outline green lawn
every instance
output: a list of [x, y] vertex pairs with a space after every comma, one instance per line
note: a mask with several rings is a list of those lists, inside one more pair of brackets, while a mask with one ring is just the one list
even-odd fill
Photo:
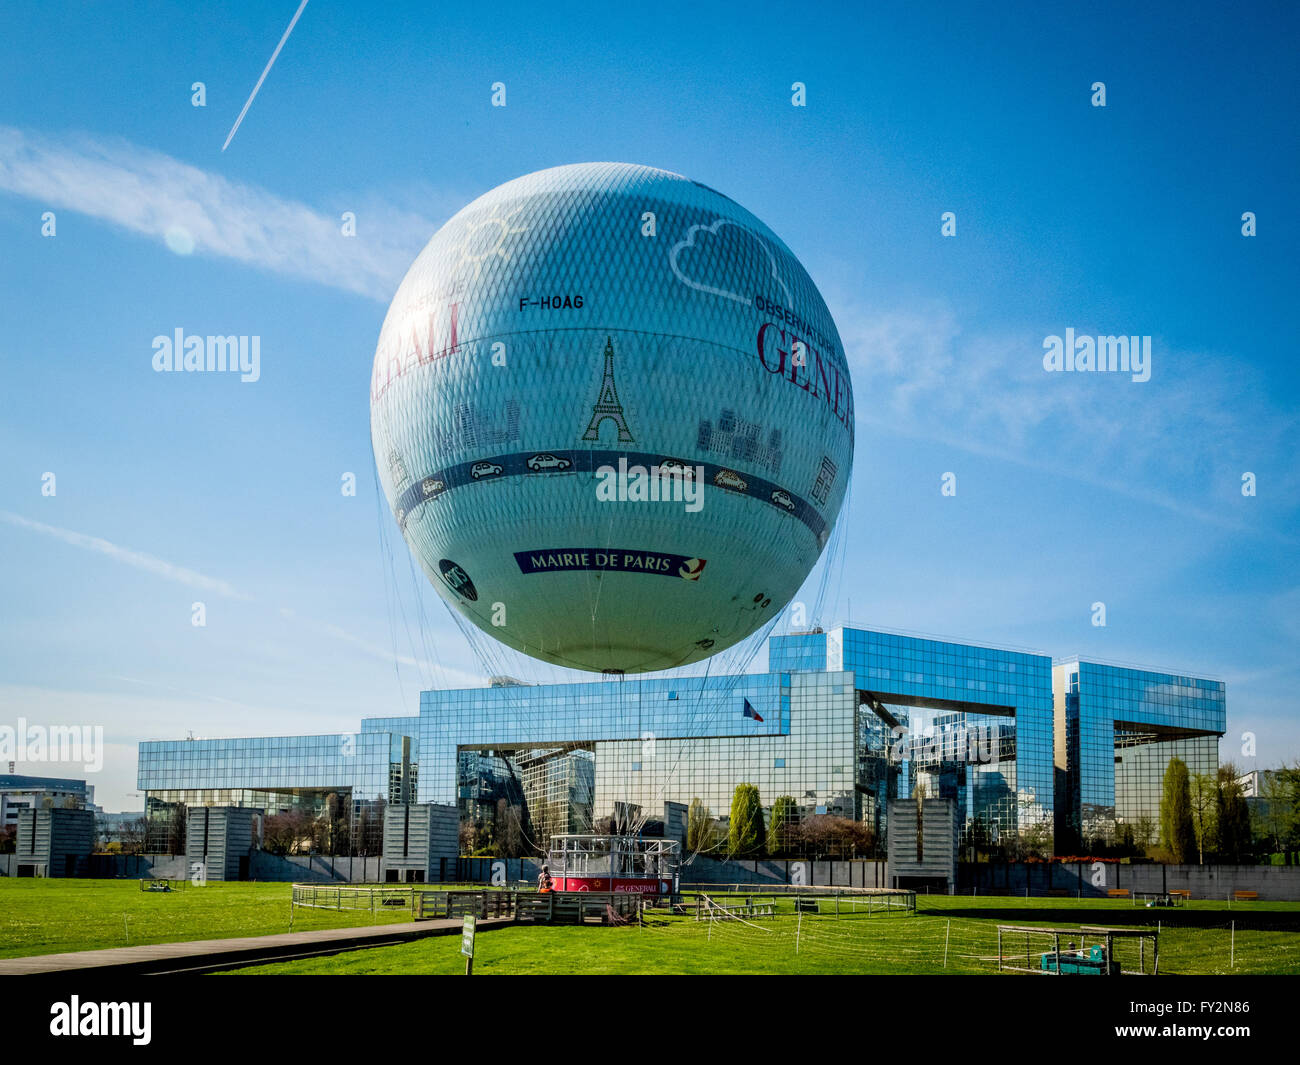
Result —
[[[0, 958], [135, 945], [289, 932], [291, 886], [286, 883], [211, 883], [166, 894], [140, 891], [137, 880], [0, 879]], [[369, 912], [339, 912], [296, 908], [292, 930], [300, 931], [406, 921], [412, 918], [406, 908], [372, 916]]]
[[[510, 927], [480, 935], [474, 969], [476, 974], [640, 974], [995, 973], [998, 925], [1153, 927], [1160, 921], [1161, 973], [1300, 973], [1300, 903], [1264, 903], [1227, 909], [1224, 903], [1198, 902], [1176, 910], [1148, 910], [1126, 901], [947, 897], [921, 897], [916, 915], [805, 915], [800, 922], [791, 914], [748, 921], [702, 922], [676, 917], [642, 928]], [[243, 973], [453, 974], [465, 971], [457, 937], [445, 937], [321, 958], [238, 970]], [[1125, 944], [1118, 953], [1126, 968], [1137, 962], [1136, 946]], [[1035, 965], [1038, 951], [1050, 948], [1050, 941], [1031, 945]], [[1235, 920], [1235, 966], [1229, 961]], [[944, 967], [945, 936], [949, 956]]]
[[[1076, 927], [1084, 924], [1123, 927], [1161, 925], [1161, 971], [1165, 973], [1300, 973], [1300, 903], [1242, 903], [1229, 908], [1221, 901], [1195, 901], [1185, 909], [1147, 909], [1123, 900], [1094, 900], [921, 896], [916, 914], [852, 914], [846, 901], [843, 914], [793, 916], [791, 901], [778, 903], [778, 915], [737, 921], [697, 922], [689, 917], [661, 919], [643, 928], [518, 926], [482, 933], [474, 973], [564, 974], [579, 973], [984, 973], [996, 971], [997, 923]], [[170, 894], [140, 892], [136, 881], [5, 879], [0, 879], [0, 957], [211, 938], [236, 937], [289, 931], [290, 884], [215, 883]], [[403, 945], [238, 970], [245, 973], [463, 973], [457, 937], [438, 937]], [[375, 914], [298, 908], [294, 931], [409, 920], [407, 908]], [[1235, 966], [1229, 964], [1235, 922]], [[1031, 954], [1050, 945], [1034, 943]], [[1024, 949], [1023, 935], [1013, 949]]]

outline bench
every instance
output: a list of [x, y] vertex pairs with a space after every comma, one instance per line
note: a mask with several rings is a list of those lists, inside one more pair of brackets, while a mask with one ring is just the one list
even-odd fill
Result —
[[1251, 901], [1258, 900], [1258, 893], [1255, 891], [1244, 891], [1234, 890], [1232, 893], [1232, 901]]
[[1190, 890], [1184, 889], [1170, 889], [1167, 894], [1172, 898], [1179, 899], [1183, 901], [1189, 901], [1191, 896]]
[[1049, 888], [1046, 893], [1048, 897], [1069, 897], [1070, 893], [1066, 888]]
[[1107, 893], [1109, 898], [1130, 898], [1131, 896], [1130, 890], [1126, 888], [1116, 888], [1112, 889], [1109, 889]]

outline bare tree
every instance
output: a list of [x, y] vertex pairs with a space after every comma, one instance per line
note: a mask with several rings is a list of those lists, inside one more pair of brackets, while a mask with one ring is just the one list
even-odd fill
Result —
[[138, 854], [143, 852], [147, 831], [147, 819], [142, 816], [122, 822], [119, 831], [122, 847], [122, 852], [128, 854]]
[[1205, 774], [1194, 774], [1190, 781], [1190, 796], [1193, 826], [1198, 852], [1198, 864], [1204, 864], [1207, 842], [1212, 848], [1215, 822], [1215, 807], [1217, 788], [1215, 779]]

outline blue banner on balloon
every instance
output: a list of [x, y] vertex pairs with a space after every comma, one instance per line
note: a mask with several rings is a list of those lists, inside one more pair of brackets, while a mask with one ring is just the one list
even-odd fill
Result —
[[699, 579], [706, 565], [707, 560], [676, 554], [637, 549], [588, 547], [584, 548], [556, 548], [514, 553], [521, 572], [526, 574], [535, 573], [584, 570], [612, 571], [654, 574], [693, 581]]

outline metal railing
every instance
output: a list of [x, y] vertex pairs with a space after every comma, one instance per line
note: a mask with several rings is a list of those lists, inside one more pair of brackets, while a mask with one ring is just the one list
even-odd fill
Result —
[[606, 924], [639, 922], [645, 903], [641, 895], [633, 892], [544, 892], [492, 889], [461, 890], [419, 885], [339, 885], [293, 884], [291, 906], [340, 911], [363, 911], [378, 914], [404, 910], [415, 920], [458, 919], [471, 914], [482, 919], [498, 918], [549, 923], [583, 923], [596, 920]]

